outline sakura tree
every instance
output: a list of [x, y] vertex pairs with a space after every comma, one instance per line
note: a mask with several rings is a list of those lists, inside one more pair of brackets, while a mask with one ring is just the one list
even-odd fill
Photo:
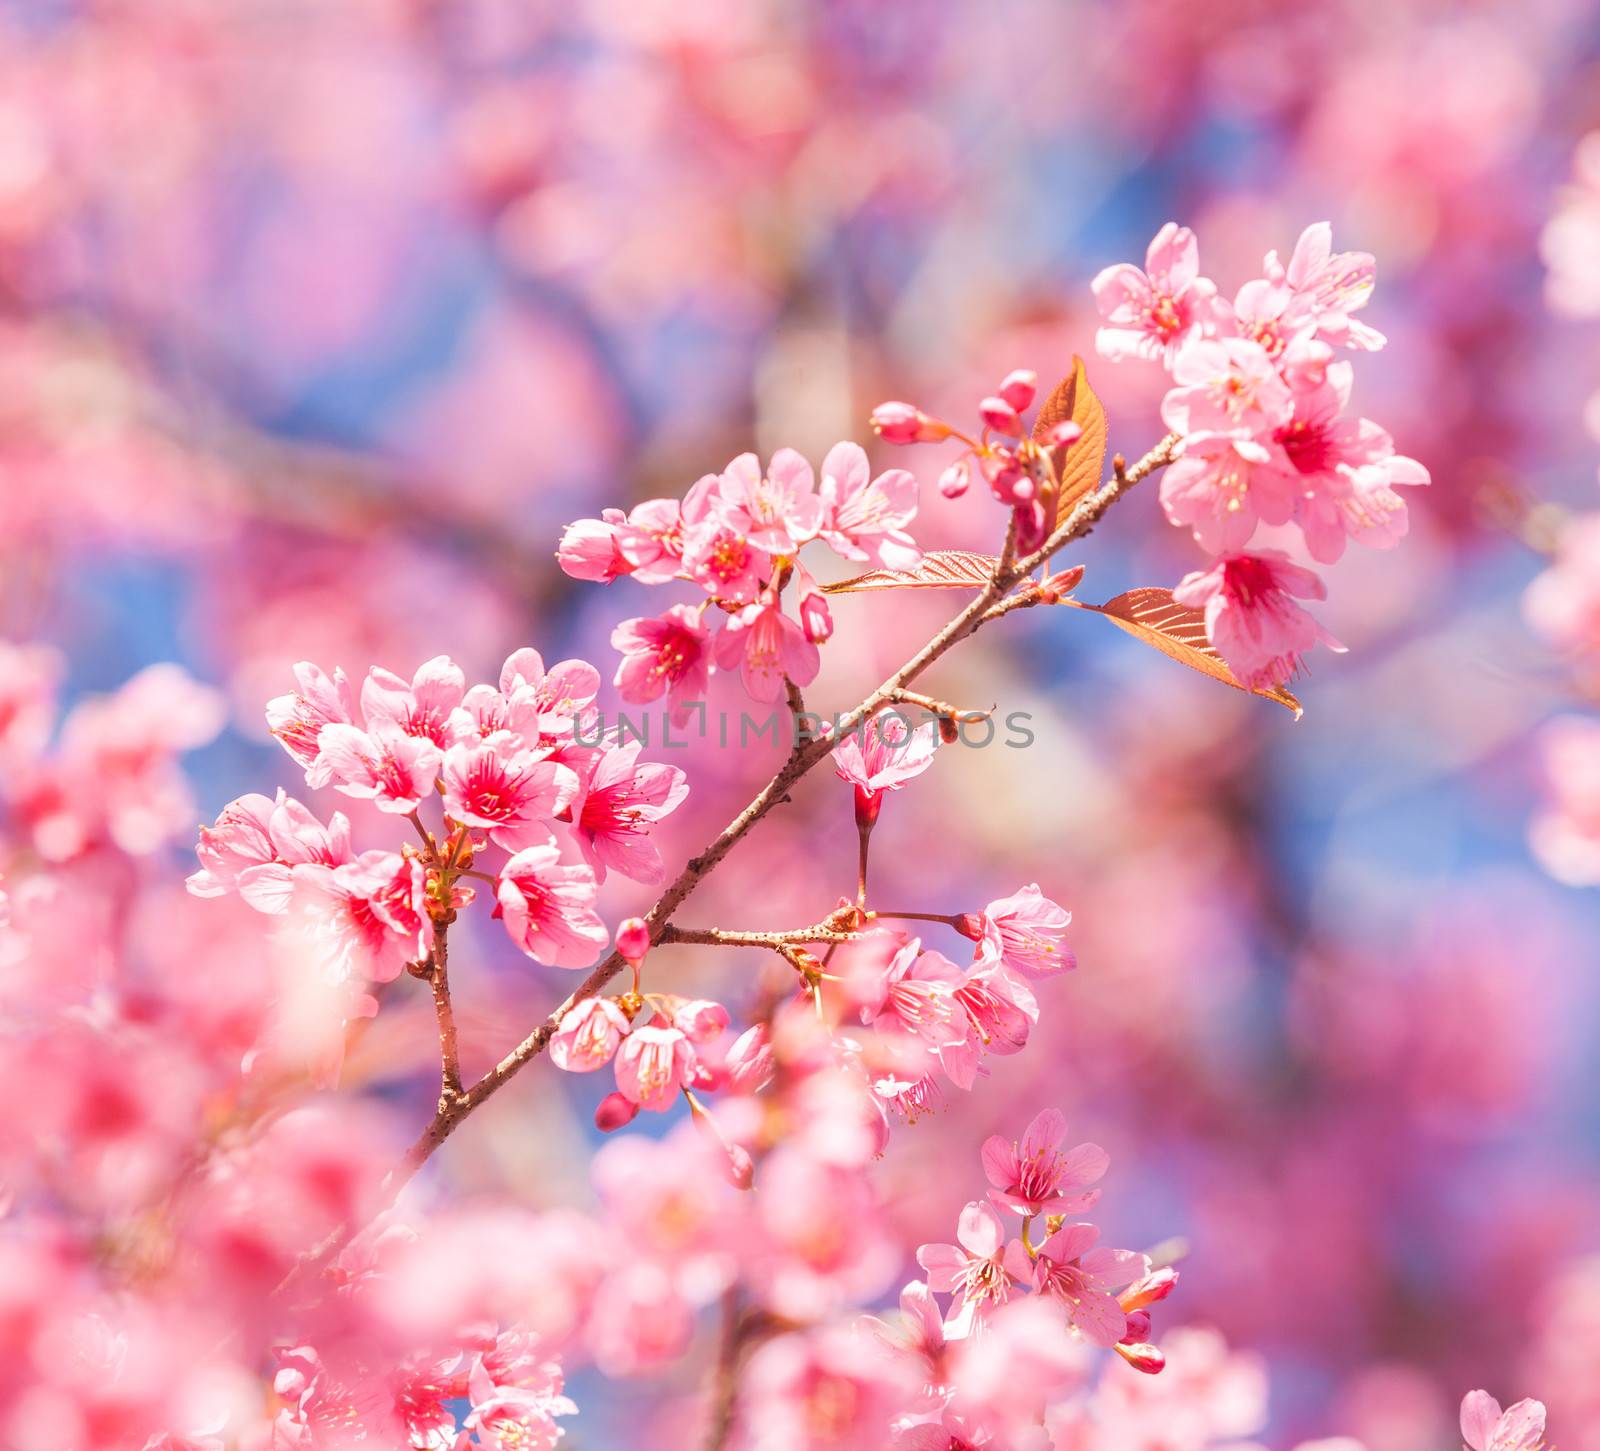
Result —
[[[1072, 916], [1047, 868], [991, 902], [886, 896], [879, 824], [995, 730], [998, 708], [944, 698], [941, 662], [1031, 610], [1097, 615], [1193, 671], [1300, 714], [1290, 686], [1315, 645], [1341, 648], [1303, 605], [1350, 542], [1386, 550], [1406, 533], [1405, 488], [1429, 481], [1380, 425], [1348, 412], [1356, 358], [1385, 342], [1362, 318], [1375, 265], [1315, 225], [1229, 298], [1200, 272], [1195, 236], [1169, 224], [1145, 258], [1095, 278], [1102, 358], [1169, 375], [1151, 436], [1122, 455], [1082, 359], [1042, 399], [1032, 370], [1011, 371], [963, 424], [893, 401], [870, 415], [883, 443], [937, 459], [938, 487], [994, 538], [993, 554], [919, 538], [917, 472], [874, 468], [862, 444], [740, 455], [682, 492], [571, 523], [556, 547], [561, 570], [619, 595], [606, 665], [516, 649], [493, 680], [474, 680], [447, 655], [349, 674], [337, 664], [283, 661], [285, 690], [264, 711], [307, 791], [241, 794], [202, 830], [187, 893], [218, 915], [207, 929], [140, 866], [193, 820], [178, 757], [217, 734], [222, 702], [174, 668], [152, 669], [51, 727], [56, 658], [38, 648], [6, 647], [0, 713], [8, 811], [32, 854], [12, 869], [4, 944], [22, 1001], [66, 1026], [21, 1020], [5, 1072], [13, 1102], [36, 1102], [0, 1242], [0, 1434], [8, 1443], [95, 1449], [581, 1446], [586, 1403], [627, 1397], [650, 1444], [753, 1448], [1242, 1448], [1263, 1424], [1261, 1364], [1200, 1327], [1161, 1331], [1189, 1263], [1181, 1242], [1142, 1244], [1098, 1208], [1112, 1158], [1051, 1102], [1018, 1104], [1011, 1131], [952, 1147], [942, 1171], [971, 1197], [941, 1240], [905, 1246], [884, 1172], [939, 1112], [1071, 1007]], [[601, 1076], [593, 1142], [539, 1142], [538, 1173], [571, 1192], [535, 1199], [509, 1184], [449, 1195], [431, 1171], [447, 1141], [515, 1122], [507, 1086], [553, 1094], [557, 1075]], [[866, 621], [912, 592], [954, 601], [953, 612], [901, 665], [845, 702], [812, 700], [840, 596], [860, 595]], [[1094, 526], [1153, 476], [1164, 512], [1202, 556], [1177, 584], [1086, 601]], [[428, 1003], [437, 1095], [407, 1145], [372, 1097], [347, 1090], [412, 996]], [[746, 843], [806, 785], [851, 827], [852, 851], [802, 857], [784, 890], [811, 910], [784, 919]], [[543, 1000], [505, 1052], [479, 1065], [472, 931], [497, 921]], [[725, 761], [727, 703], [779, 743], [776, 769], [709, 839], [684, 841], [677, 814]], [[1469, 1393], [1460, 1428], [1471, 1451], [1535, 1451], [1545, 1407]], [[89, 902], [161, 969], [142, 994], [117, 991], [65, 902]], [[694, 962], [730, 953], [761, 964], [725, 1003], [697, 989]], [[698, 916], [710, 878], [739, 880], [740, 922]], [[655, 893], [642, 915], [604, 919], [608, 877]], [[665, 591], [658, 612], [634, 614], [639, 585]], [[935, 844], [961, 868], [961, 832]]]

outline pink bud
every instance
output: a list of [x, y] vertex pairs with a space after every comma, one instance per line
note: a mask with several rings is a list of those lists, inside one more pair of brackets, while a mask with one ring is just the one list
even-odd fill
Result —
[[1126, 1312], [1131, 1312], [1165, 1299], [1176, 1286], [1179, 1276], [1178, 1270], [1169, 1266], [1153, 1271], [1125, 1289], [1118, 1297], [1119, 1303]]
[[951, 430], [948, 425], [931, 418], [912, 405], [901, 402], [886, 402], [873, 409], [870, 420], [875, 431], [889, 443], [904, 444], [940, 441], [950, 436]]
[[1082, 426], [1071, 420], [1065, 420], [1055, 425], [1047, 434], [1047, 441], [1051, 446], [1062, 447], [1075, 443], [1082, 435]]
[[624, 1127], [636, 1117], [640, 1107], [619, 1092], [612, 1092], [603, 1099], [595, 1111], [594, 1122], [598, 1130], [608, 1133]]
[[825, 596], [818, 592], [812, 592], [802, 597], [799, 611], [801, 624], [806, 637], [812, 644], [821, 644], [831, 637], [834, 627], [829, 607]]
[[870, 828], [876, 821], [881, 809], [883, 790], [874, 790], [857, 785], [854, 793], [856, 821], [858, 828]]
[[673, 1015], [675, 1023], [693, 1043], [702, 1044], [709, 1042], [726, 1030], [730, 1019], [727, 1009], [715, 1001], [697, 999], [688, 1001], [675, 1009]]
[[1022, 432], [1021, 420], [1016, 409], [1004, 399], [999, 397], [987, 397], [979, 404], [979, 412], [985, 424], [994, 431], [1013, 437], [1020, 437]]
[[1120, 1342], [1125, 1345], [1138, 1345], [1147, 1341], [1151, 1327], [1151, 1318], [1147, 1310], [1138, 1310], [1126, 1314], [1126, 1332]]
[[983, 914], [971, 913], [963, 913], [955, 924], [957, 932], [975, 942], [980, 941], [984, 934], [986, 924]]
[[1038, 381], [1036, 371], [1025, 369], [1017, 369], [1008, 374], [998, 390], [998, 396], [1019, 413], [1027, 409], [1035, 397]]
[[1115, 1348], [1128, 1364], [1134, 1369], [1150, 1375], [1158, 1374], [1165, 1368], [1166, 1362], [1164, 1354], [1153, 1344], [1144, 1344], [1129, 1346], [1118, 1344]]
[[772, 1080], [775, 1073], [775, 1056], [766, 1024], [756, 1024], [738, 1037], [729, 1050], [725, 1063], [728, 1087], [734, 1091], [753, 1094], [762, 1091]]
[[633, 917], [620, 922], [616, 935], [615, 947], [630, 965], [636, 967], [643, 961], [651, 945], [648, 926], [641, 918]]
[[940, 477], [939, 486], [941, 493], [948, 498], [957, 498], [966, 492], [970, 482], [970, 470], [964, 458], [953, 463], [944, 470]]

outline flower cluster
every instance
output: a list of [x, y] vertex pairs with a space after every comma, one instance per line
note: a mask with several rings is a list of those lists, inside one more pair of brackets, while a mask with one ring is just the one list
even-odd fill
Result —
[[1108, 359], [1147, 358], [1161, 362], [1173, 380], [1160, 411], [1182, 451], [1161, 482], [1161, 502], [1170, 521], [1190, 529], [1197, 543], [1216, 558], [1210, 567], [1187, 576], [1173, 593], [1178, 602], [1205, 612], [1209, 637], [1240, 679], [1250, 686], [1281, 686], [1298, 670], [1306, 652], [1317, 642], [1340, 648], [1295, 600], [1324, 597], [1321, 581], [1278, 548], [1251, 547], [1260, 529], [1292, 526], [1312, 560], [1337, 562], [1350, 539], [1370, 547], [1391, 548], [1407, 530], [1406, 504], [1396, 488], [1429, 483], [1424, 466], [1396, 452], [1392, 438], [1378, 423], [1348, 413], [1354, 366], [1338, 352], [1381, 349], [1385, 338], [1356, 317], [1373, 293], [1374, 261], [1367, 253], [1334, 253], [1327, 223], [1305, 229], [1286, 263], [1269, 251], [1259, 276], [1245, 283], [1229, 302], [1201, 272], [1194, 233], [1169, 222], [1150, 243], [1144, 269], [1125, 263], [1106, 268], [1092, 286], [1104, 322], [1097, 336], [1098, 351]]
[[[600, 677], [592, 665], [573, 659], [546, 669], [538, 652], [523, 648], [506, 660], [497, 684], [468, 685], [461, 669], [443, 655], [423, 664], [410, 681], [374, 666], [356, 695], [344, 674], [303, 662], [295, 667], [296, 691], [268, 703], [271, 732], [303, 769], [311, 788], [328, 787], [390, 815], [414, 818], [422, 844], [356, 852], [348, 818], [337, 810], [325, 822], [293, 797], [248, 795], [229, 804], [198, 842], [201, 867], [189, 880], [189, 891], [207, 897], [234, 891], [260, 912], [287, 918], [319, 944], [318, 958], [339, 982], [387, 981], [431, 951], [436, 925], [473, 900], [472, 877], [493, 885], [496, 914], [519, 947], [537, 962], [564, 968], [588, 967], [610, 938], [596, 911], [598, 888], [610, 870], [648, 884], [665, 873], [650, 831], [687, 796], [684, 773], [677, 767], [639, 760], [641, 744], [601, 738], [592, 745], [581, 727], [592, 715]], [[445, 826], [438, 836], [423, 826], [418, 810], [438, 796]], [[504, 853], [495, 876], [474, 866], [491, 849]]]
[[1051, 526], [1061, 456], [1082, 436], [1082, 426], [1069, 418], [1050, 426], [1036, 439], [1025, 426], [1023, 416], [1035, 401], [1039, 380], [1033, 370], [1017, 369], [1005, 376], [995, 393], [980, 401], [981, 432], [975, 438], [905, 402], [886, 402], [873, 410], [871, 425], [889, 443], [904, 444], [941, 442], [954, 437], [966, 447], [943, 471], [940, 481], [941, 492], [950, 499], [964, 495], [975, 472], [983, 478], [995, 500], [1011, 509], [1017, 550], [1029, 554], [1043, 542]]
[[[721, 473], [702, 476], [681, 499], [649, 499], [626, 514], [616, 508], [568, 526], [556, 555], [563, 570], [576, 578], [604, 583], [625, 575], [647, 585], [683, 580], [700, 588], [697, 603], [674, 605], [658, 616], [630, 618], [616, 627], [611, 640], [623, 657], [614, 681], [626, 702], [643, 704], [666, 698], [676, 724], [687, 720], [692, 704], [703, 697], [712, 670], [737, 671], [752, 698], [768, 703], [784, 699], [786, 678], [799, 686], [814, 680], [820, 665], [819, 648], [834, 628], [825, 596], [798, 557], [806, 543], [820, 540], [845, 559], [892, 569], [908, 569], [922, 556], [907, 530], [917, 510], [917, 483], [907, 471], [893, 468], [874, 477], [864, 450], [846, 441], [831, 448], [822, 462], [820, 483], [810, 463], [792, 449], [779, 448], [764, 470], [755, 454], [741, 454]], [[795, 609], [784, 611], [785, 591]]]
[[[1091, 1223], [1071, 1219], [1094, 1206], [1110, 1159], [1096, 1144], [1065, 1148], [1066, 1123], [1058, 1111], [1046, 1110], [1037, 1115], [1019, 1141], [993, 1137], [984, 1144], [981, 1158], [990, 1185], [989, 1200], [969, 1203], [960, 1216], [956, 1244], [927, 1244], [917, 1251], [930, 1290], [953, 1296], [944, 1332], [955, 1339], [972, 1333], [1015, 1295], [1038, 1293], [1052, 1297], [1074, 1333], [1092, 1344], [1116, 1350], [1134, 1368], [1153, 1374], [1163, 1369], [1164, 1357], [1149, 1341], [1149, 1306], [1169, 1295], [1178, 1278], [1175, 1269], [1154, 1269], [1147, 1255], [1099, 1246], [1099, 1230]], [[1048, 1235], [1035, 1247], [1029, 1228], [1042, 1216]], [[1020, 1238], [1011, 1238], [1008, 1215], [1021, 1217]]]

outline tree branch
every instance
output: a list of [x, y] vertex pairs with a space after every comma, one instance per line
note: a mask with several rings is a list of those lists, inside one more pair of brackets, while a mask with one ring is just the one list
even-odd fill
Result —
[[[1015, 558], [1013, 518], [1006, 550], [991, 581], [948, 623], [836, 724], [838, 736], [847, 735], [880, 708], [891, 703], [933, 663], [988, 622], [991, 610], [1036, 569], [1066, 545], [1085, 536], [1116, 501], [1143, 478], [1173, 460], [1180, 440], [1171, 433], [1132, 466], [1118, 471], [1097, 490], [1081, 499], [1038, 548], [1026, 556]], [[562, 1004], [470, 1088], [439, 1104], [439, 1110], [386, 1183], [387, 1195], [397, 1193], [461, 1122], [506, 1085], [524, 1065], [542, 1053], [566, 1013], [579, 1002], [598, 993], [627, 966], [620, 952], [612, 951]], [[806, 741], [796, 740], [785, 762], [769, 782], [673, 880], [644, 917], [653, 944], [663, 941], [671, 917], [744, 836], [777, 804], [783, 801], [797, 781], [832, 752], [832, 736]]]

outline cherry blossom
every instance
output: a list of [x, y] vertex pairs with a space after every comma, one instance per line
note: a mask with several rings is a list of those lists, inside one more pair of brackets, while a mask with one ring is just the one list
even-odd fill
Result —
[[1296, 598], [1325, 598], [1325, 588], [1313, 572], [1294, 564], [1279, 550], [1226, 556], [1208, 570], [1188, 574], [1172, 592], [1177, 603], [1204, 610], [1207, 633], [1212, 643], [1244, 684], [1254, 687], [1283, 686], [1302, 668], [1305, 653], [1320, 642], [1338, 653], [1345, 649], [1315, 619], [1294, 602]]
[[666, 872], [659, 848], [648, 838], [649, 829], [680, 806], [689, 793], [685, 772], [665, 763], [639, 761], [643, 743], [632, 742], [606, 749], [595, 762], [574, 808], [574, 831], [579, 844], [598, 881], [604, 882], [609, 869], [642, 883], [658, 882]]
[[982, 912], [978, 953], [983, 960], [1000, 964], [1026, 978], [1039, 980], [1076, 967], [1076, 958], [1063, 939], [1072, 919], [1069, 911], [1043, 895], [1037, 883], [1029, 883], [1010, 896], [989, 903]]
[[372, 801], [379, 810], [397, 814], [409, 814], [431, 795], [444, 754], [428, 739], [405, 734], [389, 725], [370, 732], [348, 724], [334, 723], [323, 726], [319, 734], [319, 768], [326, 770], [329, 785], [349, 796]]
[[655, 618], [637, 618], [622, 622], [612, 633], [611, 644], [624, 655], [614, 680], [625, 701], [642, 704], [658, 700], [665, 692], [674, 724], [688, 721], [693, 703], [703, 700], [710, 670], [710, 635], [700, 622], [699, 611], [679, 604]]
[[1092, 1224], [1073, 1222], [1052, 1233], [1040, 1247], [1033, 1268], [1036, 1288], [1059, 1299], [1073, 1328], [1095, 1344], [1111, 1347], [1124, 1337], [1128, 1330], [1127, 1315], [1112, 1292], [1147, 1273], [1150, 1266], [1145, 1256], [1129, 1251], [1096, 1246], [1100, 1231]]
[[954, 1311], [945, 1324], [946, 1333], [956, 1339], [968, 1334], [994, 1309], [1008, 1301], [1015, 1285], [1031, 1283], [1034, 1268], [1020, 1241], [1008, 1238], [1005, 1224], [992, 1207], [979, 1201], [967, 1205], [960, 1216], [956, 1245], [927, 1244], [917, 1250], [917, 1261], [927, 1273], [929, 1290], [954, 1294]]
[[632, 572], [633, 566], [620, 548], [620, 527], [626, 521], [623, 512], [615, 508], [605, 510], [601, 518], [580, 520], [568, 526], [562, 536], [557, 552], [557, 560], [563, 571], [574, 578], [603, 584]]
[[786, 680], [802, 687], [815, 679], [821, 664], [818, 650], [796, 621], [784, 613], [777, 597], [772, 595], [746, 606], [730, 619], [715, 641], [716, 661], [720, 669], [738, 668], [747, 693], [755, 700], [776, 703], [784, 698]]
[[654, 1022], [631, 1031], [618, 1050], [615, 1065], [618, 1090], [641, 1108], [659, 1112], [667, 1111], [692, 1074], [696, 1060], [690, 1038], [677, 1026], [662, 1022]]
[[589, 966], [610, 936], [594, 909], [597, 896], [596, 876], [588, 866], [563, 862], [560, 848], [552, 842], [523, 848], [505, 862], [499, 874], [495, 895], [508, 933], [524, 952], [545, 965], [573, 968]]
[[350, 724], [353, 719], [353, 698], [345, 672], [336, 668], [331, 677], [313, 663], [302, 661], [292, 667], [297, 689], [294, 693], [274, 698], [266, 704], [266, 717], [270, 731], [305, 771], [308, 785], [317, 788], [327, 785], [332, 776], [332, 766], [321, 761], [321, 733], [324, 726], [331, 724]]
[[1216, 286], [1199, 274], [1198, 243], [1190, 229], [1166, 222], [1149, 245], [1143, 271], [1131, 264], [1118, 264], [1100, 271], [1092, 285], [1097, 306], [1105, 323], [1096, 334], [1096, 348], [1102, 356], [1112, 359], [1142, 357], [1162, 360], [1170, 366], [1179, 349], [1213, 320]]
[[791, 555], [805, 542], [817, 535], [825, 517], [825, 501], [816, 491], [815, 475], [810, 464], [792, 449], [778, 449], [764, 474], [756, 454], [741, 454], [724, 469], [714, 505], [722, 523], [757, 547], [773, 555]]
[[472, 742], [454, 745], [444, 753], [440, 773], [446, 808], [454, 818], [488, 829], [493, 841], [509, 850], [549, 842], [552, 835], [548, 822], [571, 806], [581, 786], [575, 772], [527, 745], [523, 737], [503, 730]]
[[1058, 1110], [1044, 1109], [1032, 1120], [1020, 1141], [1009, 1141], [998, 1135], [990, 1137], [982, 1146], [982, 1159], [993, 1202], [1022, 1215], [1077, 1213], [1091, 1207], [1099, 1198], [1099, 1190], [1090, 1187], [1103, 1177], [1109, 1166], [1109, 1156], [1096, 1144], [1082, 1144], [1064, 1152], [1061, 1147], [1066, 1137], [1066, 1122]]
[[1460, 1430], [1469, 1451], [1538, 1451], [1543, 1443], [1546, 1417], [1546, 1406], [1537, 1400], [1523, 1399], [1503, 1411], [1499, 1403], [1484, 1390], [1474, 1390], [1465, 1396], [1460, 1407]]
[[917, 481], [904, 469], [891, 469], [873, 478], [865, 451], [857, 443], [837, 443], [822, 460], [820, 493], [826, 507], [820, 537], [843, 557], [894, 570], [911, 570], [919, 561], [922, 553], [907, 530], [917, 510]]
[[466, 686], [464, 673], [450, 658], [441, 655], [421, 665], [409, 685], [391, 672], [373, 666], [361, 688], [361, 710], [370, 731], [391, 727], [401, 733], [428, 740], [442, 749], [451, 743], [449, 724], [452, 713], [461, 705]]

